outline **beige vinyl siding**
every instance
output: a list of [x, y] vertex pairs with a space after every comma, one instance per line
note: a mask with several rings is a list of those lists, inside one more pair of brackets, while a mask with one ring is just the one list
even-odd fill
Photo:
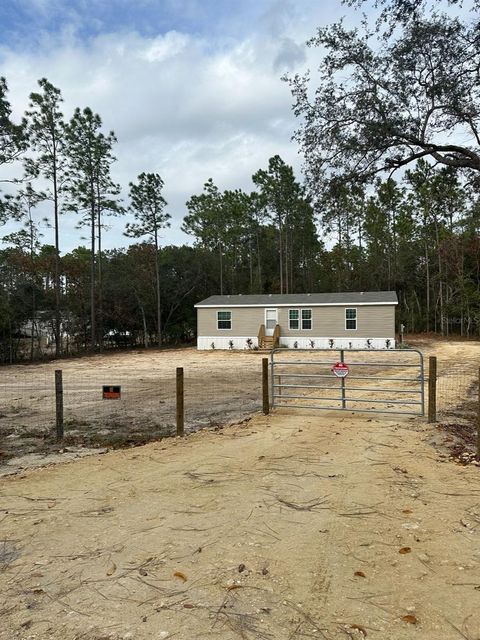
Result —
[[[220, 307], [216, 308], [197, 308], [197, 318], [198, 336], [231, 336], [254, 337], [258, 335], [260, 325], [265, 323], [265, 308], [261, 307], [251, 308], [237, 308]], [[232, 329], [228, 330], [217, 328], [217, 311], [232, 311]]]
[[[363, 337], [392, 338], [395, 334], [395, 305], [362, 306], [348, 305], [344, 306], [328, 306], [312, 307], [312, 330], [289, 330], [288, 313], [290, 308], [296, 308], [300, 309], [303, 307], [279, 307], [279, 322], [281, 329], [281, 336], [290, 337], [349, 337]], [[345, 308], [357, 308], [357, 330], [345, 330]]]
[[[286, 307], [278, 307], [278, 315], [281, 332], [281, 336], [290, 337], [345, 337], [360, 338], [364, 337], [391, 338], [395, 336], [395, 305], [362, 306], [346, 305], [340, 306], [302, 307], [298, 306]], [[254, 337], [258, 335], [260, 325], [265, 323], [265, 307], [219, 307], [217, 308], [198, 308], [198, 336], [231, 336]], [[308, 308], [312, 310], [312, 330], [289, 330], [288, 314], [291, 307], [297, 309]], [[217, 330], [217, 311], [232, 311], [232, 330]], [[345, 330], [345, 308], [357, 308], [357, 330]]]

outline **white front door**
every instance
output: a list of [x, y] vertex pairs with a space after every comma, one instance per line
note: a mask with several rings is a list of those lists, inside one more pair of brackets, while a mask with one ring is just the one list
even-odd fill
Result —
[[278, 323], [278, 309], [265, 309], [265, 327], [267, 336], [273, 336], [274, 331], [275, 327]]

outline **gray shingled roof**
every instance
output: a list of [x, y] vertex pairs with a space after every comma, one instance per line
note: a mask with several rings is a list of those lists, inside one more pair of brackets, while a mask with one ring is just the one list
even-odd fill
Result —
[[251, 295], [214, 295], [196, 304], [195, 307], [265, 306], [283, 306], [298, 305], [303, 306], [314, 305], [373, 304], [398, 304], [398, 299], [395, 291], [368, 291], [362, 292], [323, 293], [307, 294], [273, 294]]

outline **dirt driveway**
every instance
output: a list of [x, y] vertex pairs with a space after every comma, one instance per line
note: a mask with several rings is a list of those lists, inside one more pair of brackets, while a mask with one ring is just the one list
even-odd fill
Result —
[[[147, 640], [261, 639], [288, 640], [296, 638], [407, 640], [477, 640], [480, 636], [480, 468], [455, 464], [431, 443], [438, 438], [438, 429], [417, 418], [326, 412], [318, 413], [290, 410], [266, 416], [256, 415], [249, 422], [215, 431], [200, 431], [183, 440], [169, 439], [134, 449], [120, 450], [3, 479], [0, 485], [0, 640]], [[442, 343], [436, 347], [438, 355], [451, 362], [465, 347]]]

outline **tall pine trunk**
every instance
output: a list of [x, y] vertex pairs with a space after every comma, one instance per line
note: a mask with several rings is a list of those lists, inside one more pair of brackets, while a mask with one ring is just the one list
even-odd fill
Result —
[[158, 239], [158, 230], [156, 226], [154, 232], [155, 254], [155, 264], [156, 286], [157, 312], [157, 330], [158, 328], [157, 343], [158, 347], [161, 347], [162, 343], [162, 330], [161, 319], [160, 276], [159, 256]]
[[260, 246], [260, 238], [259, 227], [257, 224], [256, 235], [256, 244], [257, 266], [257, 293], [263, 293], [262, 267], [261, 253]]
[[30, 353], [30, 360], [34, 361], [34, 339], [35, 327], [36, 305], [35, 278], [34, 249], [34, 232], [30, 204], [28, 210], [29, 219], [30, 243], [30, 263], [31, 275], [32, 297], [32, 311], [31, 330]]
[[283, 277], [283, 232], [281, 216], [279, 213], [278, 220], [279, 246], [279, 265], [280, 287], [280, 294], [283, 294], [284, 290]]
[[[59, 238], [59, 203], [57, 179], [56, 156], [54, 150], [53, 159], [53, 188], [54, 210], [55, 249], [54, 272], [55, 313], [54, 315], [55, 335], [55, 356], [60, 356], [62, 351], [61, 338], [60, 294], [60, 261]], [[55, 137], [54, 139], [54, 148], [55, 146]]]
[[219, 264], [220, 284], [220, 295], [223, 295], [223, 249], [222, 244], [219, 240], [218, 246], [219, 250]]
[[288, 216], [286, 216], [285, 219], [284, 233], [285, 245], [284, 259], [285, 277], [285, 293], [288, 294], [289, 292], [289, 233]]
[[430, 328], [430, 268], [428, 252], [428, 246], [425, 242], [425, 249], [426, 271], [426, 331], [429, 332]]
[[101, 211], [101, 205], [100, 192], [99, 177], [97, 180], [97, 218], [98, 240], [97, 280], [98, 304], [97, 310], [98, 310], [97, 320], [99, 347], [101, 352], [103, 349], [103, 335], [104, 331], [103, 324], [103, 291], [102, 268], [102, 234]]
[[251, 235], [250, 233], [248, 242], [249, 250], [248, 248], [249, 264], [249, 279], [250, 285], [249, 289], [250, 293], [254, 293], [253, 288], [253, 266], [252, 245], [252, 240]]
[[91, 307], [90, 311], [91, 331], [91, 350], [94, 351], [96, 346], [96, 319], [95, 296], [95, 281], [96, 275], [95, 260], [96, 256], [95, 251], [96, 246], [95, 237], [96, 218], [95, 197], [93, 179], [90, 179], [90, 202], [91, 210], [90, 214], [91, 222], [91, 256], [90, 275], [91, 279], [90, 286], [90, 301]]

